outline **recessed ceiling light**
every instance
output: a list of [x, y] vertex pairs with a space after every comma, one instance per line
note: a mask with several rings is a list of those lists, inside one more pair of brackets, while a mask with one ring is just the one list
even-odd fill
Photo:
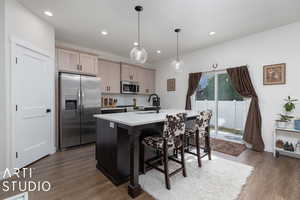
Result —
[[44, 14], [51, 17], [53, 16], [53, 13], [49, 11], [44, 11]]
[[133, 44], [134, 46], [138, 46], [138, 42], [134, 42]]
[[213, 32], [213, 31], [208, 34], [211, 36], [212, 36], [216, 34], [216, 32]]
[[156, 52], [157, 54], [161, 54], [161, 50], [157, 50]]
[[103, 35], [108, 35], [108, 32], [106, 30], [102, 30], [101, 33]]

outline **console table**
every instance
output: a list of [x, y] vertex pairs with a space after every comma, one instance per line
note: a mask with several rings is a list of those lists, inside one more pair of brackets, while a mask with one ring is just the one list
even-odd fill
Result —
[[[300, 141], [300, 130], [298, 130], [290, 128], [277, 128], [275, 129], [274, 140], [274, 151], [273, 153], [275, 157], [280, 157], [278, 156], [283, 155], [288, 156], [296, 158], [300, 158], [300, 152], [298, 151], [296, 151], [295, 142], [296, 144], [299, 139]], [[295, 150], [294, 152], [283, 150], [285, 149], [276, 147], [276, 142], [279, 138], [285, 142], [288, 141], [289, 143], [292, 142], [294, 146]]]

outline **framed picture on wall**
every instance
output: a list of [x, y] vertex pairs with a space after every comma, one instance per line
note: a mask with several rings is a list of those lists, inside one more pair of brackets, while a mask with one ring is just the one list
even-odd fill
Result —
[[172, 79], [168, 79], [167, 82], [167, 91], [175, 91], [176, 89], [176, 79], [174, 78]]
[[264, 78], [263, 81], [264, 85], [274, 85], [285, 84], [286, 82], [286, 64], [284, 63], [280, 63], [282, 64], [267, 65], [263, 67], [263, 74]]

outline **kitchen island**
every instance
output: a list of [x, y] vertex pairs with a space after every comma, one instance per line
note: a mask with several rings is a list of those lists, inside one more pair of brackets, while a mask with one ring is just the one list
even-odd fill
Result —
[[142, 191], [142, 190], [139, 184], [140, 162], [140, 146], [141, 136], [148, 130], [155, 130], [158, 132], [162, 133], [163, 124], [166, 119], [166, 115], [178, 113], [187, 113], [187, 120], [193, 120], [197, 116], [197, 112], [182, 110], [160, 110], [159, 114], [154, 111], [146, 111], [122, 113], [106, 114], [98, 114], [93, 116], [97, 119], [97, 128], [96, 151], [97, 168], [115, 184], [118, 185], [122, 184], [130, 180], [128, 188], [128, 194], [132, 197], [137, 197]]

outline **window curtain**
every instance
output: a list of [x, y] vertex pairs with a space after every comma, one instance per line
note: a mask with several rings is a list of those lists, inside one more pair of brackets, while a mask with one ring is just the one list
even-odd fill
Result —
[[238, 93], [242, 96], [247, 98], [251, 98], [251, 101], [246, 122], [244, 134], [243, 138], [247, 143], [252, 144], [252, 146], [253, 150], [258, 151], [264, 151], [264, 143], [262, 138], [261, 127], [262, 122], [261, 117], [260, 109], [259, 107], [258, 98], [250, 78], [249, 72], [247, 66], [240, 66], [242, 67], [231, 68], [227, 69], [232, 84]]
[[188, 85], [188, 89], [186, 97], [186, 104], [185, 109], [187, 110], [191, 110], [191, 97], [194, 93], [196, 90], [198, 86], [198, 84], [201, 78], [202, 73], [200, 72], [196, 73], [190, 73], [189, 76]]

